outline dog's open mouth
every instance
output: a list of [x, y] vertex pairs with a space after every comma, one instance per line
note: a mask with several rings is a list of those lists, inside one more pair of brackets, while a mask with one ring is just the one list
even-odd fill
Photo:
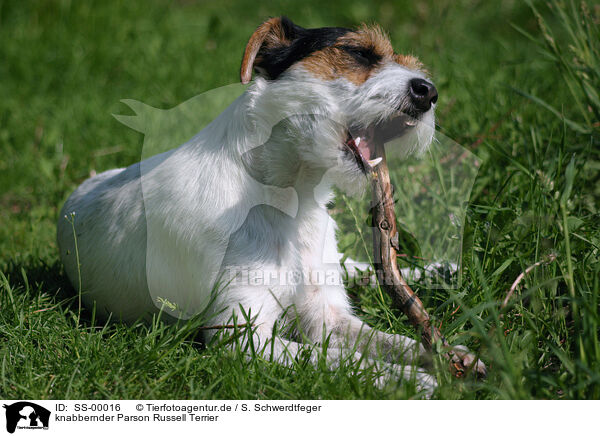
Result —
[[382, 161], [382, 157], [375, 155], [377, 143], [384, 143], [401, 136], [409, 129], [417, 126], [418, 120], [404, 113], [398, 113], [398, 114], [383, 122], [367, 126], [366, 128], [349, 127], [345, 144], [347, 148], [353, 155], [359, 167], [365, 172], [374, 168]]

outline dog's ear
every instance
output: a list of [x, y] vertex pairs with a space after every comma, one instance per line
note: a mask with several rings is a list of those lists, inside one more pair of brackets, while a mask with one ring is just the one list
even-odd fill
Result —
[[252, 71], [255, 67], [258, 71], [265, 73], [269, 70], [261, 66], [261, 57], [258, 53], [265, 52], [272, 52], [282, 48], [290, 46], [297, 37], [299, 32], [302, 28], [296, 25], [286, 17], [283, 16], [269, 19], [259, 26], [250, 38], [245, 50], [242, 62], [240, 75], [242, 84], [246, 84], [250, 82], [252, 75]]

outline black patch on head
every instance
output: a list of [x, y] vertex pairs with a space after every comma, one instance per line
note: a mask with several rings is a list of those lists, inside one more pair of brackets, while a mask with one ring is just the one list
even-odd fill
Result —
[[333, 45], [338, 38], [352, 31], [351, 29], [338, 27], [328, 27], [309, 29], [305, 29], [295, 24], [284, 15], [281, 19], [281, 25], [287, 40], [290, 41], [289, 45], [284, 45], [273, 47], [261, 47], [258, 53], [257, 60], [255, 63], [255, 68], [269, 79], [275, 79], [295, 63], [303, 59], [311, 54], [324, 48]]

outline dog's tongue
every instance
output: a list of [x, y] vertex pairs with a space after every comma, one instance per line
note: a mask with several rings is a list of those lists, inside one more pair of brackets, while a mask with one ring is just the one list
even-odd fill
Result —
[[371, 138], [361, 137], [354, 138], [354, 144], [357, 149], [362, 157], [368, 162], [371, 158], [372, 154], [371, 145], [372, 141], [368, 140]]
[[358, 130], [351, 132], [351, 137], [348, 142], [348, 145], [355, 150], [355, 151], [360, 157], [369, 167], [373, 168], [382, 161], [382, 157], [375, 158], [375, 147], [374, 132], [372, 127]]
[[349, 129], [349, 138], [346, 143], [363, 162], [368, 167], [373, 168], [381, 162], [382, 157], [376, 157], [375, 147], [377, 143], [383, 144], [393, 139], [401, 136], [410, 128], [414, 127], [418, 121], [406, 114], [400, 114], [388, 120], [365, 128]]

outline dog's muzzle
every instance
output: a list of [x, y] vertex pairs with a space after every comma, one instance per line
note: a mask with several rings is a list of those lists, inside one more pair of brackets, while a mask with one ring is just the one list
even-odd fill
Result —
[[375, 157], [375, 143], [384, 143], [401, 136], [408, 130], [416, 126], [425, 112], [429, 111], [437, 101], [438, 95], [436, 88], [433, 84], [423, 79], [418, 78], [410, 80], [407, 92], [408, 98], [403, 106], [387, 120], [364, 128], [349, 126], [345, 142], [346, 150], [352, 153], [359, 167], [365, 172], [372, 169], [382, 161], [381, 157]]

